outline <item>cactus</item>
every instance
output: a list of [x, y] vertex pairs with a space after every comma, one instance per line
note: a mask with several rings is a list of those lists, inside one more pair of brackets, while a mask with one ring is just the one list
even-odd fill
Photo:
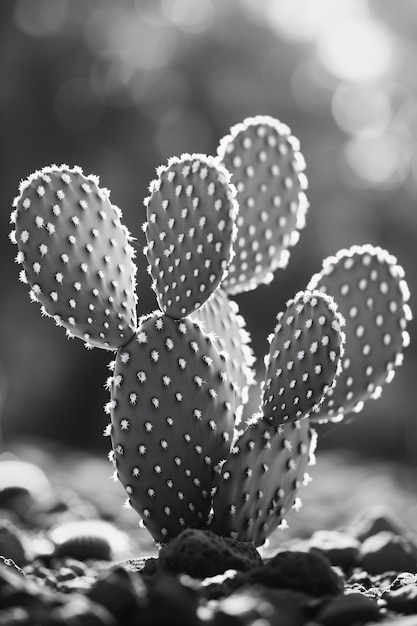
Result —
[[208, 299], [224, 277], [232, 255], [232, 242], [236, 235], [235, 221], [237, 210], [234, 187], [229, 183], [230, 174], [213, 159], [204, 155], [185, 155], [179, 159], [174, 157], [169, 160], [167, 166], [158, 168], [158, 178], [152, 181], [149, 187], [151, 194], [144, 202], [147, 209], [147, 222], [143, 225], [148, 243], [145, 251], [149, 261], [149, 271], [153, 278], [153, 287], [157, 295], [158, 303], [164, 313], [175, 318], [183, 317], [195, 311]]
[[289, 259], [289, 248], [297, 243], [300, 229], [304, 226], [308, 203], [306, 195], [307, 179], [304, 173], [305, 165], [298, 140], [292, 134], [288, 126], [269, 116], [257, 116], [245, 120], [231, 128], [230, 133], [221, 140], [218, 149], [218, 159], [232, 175], [232, 182], [236, 186], [239, 209], [236, 254], [223, 285], [228, 293], [233, 294], [256, 288], [259, 284], [272, 282], [274, 270], [286, 267]]
[[396, 369], [403, 361], [402, 349], [409, 344], [409, 337], [406, 329], [407, 323], [411, 318], [411, 312], [407, 303], [409, 298], [408, 288], [404, 278], [404, 271], [397, 263], [396, 258], [380, 248], [369, 245], [362, 245], [339, 251], [337, 255], [324, 260], [322, 271], [313, 276], [308, 285], [307, 289], [318, 289], [333, 296], [338, 302], [339, 309], [346, 319], [347, 348], [341, 374], [336, 388], [329, 391], [320, 409], [314, 416], [314, 422], [340, 421], [347, 413], [360, 411], [367, 400], [371, 398], [378, 398], [382, 391], [382, 385], [392, 380]]
[[16, 260], [24, 266], [20, 276], [22, 282], [29, 283], [31, 299], [41, 303], [42, 313], [53, 317], [58, 325], [65, 327], [69, 336], [76, 336], [84, 340], [88, 346], [116, 349], [131, 339], [136, 328], [136, 294], [134, 254], [129, 231], [121, 224], [121, 211], [110, 202], [109, 192], [99, 187], [98, 177], [84, 176], [80, 167], [69, 168], [65, 165], [58, 167], [53, 165], [36, 172], [20, 185], [19, 194], [15, 199], [11, 221], [15, 226], [10, 239], [20, 247]]
[[329, 259], [304, 289], [288, 302], [269, 338], [270, 348], [265, 360], [265, 378], [259, 389], [260, 407], [254, 417], [245, 415], [248, 392], [255, 380], [249, 333], [232, 295], [271, 281], [275, 269], [286, 266], [290, 247], [296, 243], [308, 205], [303, 161], [298, 142], [285, 125], [264, 115], [240, 123], [220, 142], [217, 157], [185, 154], [160, 167], [146, 199], [146, 254], [159, 309], [137, 320], [133, 242], [106, 190], [100, 190], [96, 176], [85, 177], [79, 167], [52, 166], [35, 173], [22, 183], [14, 204], [12, 241], [19, 247], [17, 262], [24, 265], [20, 278], [31, 286], [31, 297], [70, 334], [84, 339], [88, 345], [117, 351], [108, 382], [111, 398], [105, 408], [112, 421], [105, 432], [112, 440], [110, 457], [129, 500], [156, 542], [165, 543], [189, 527], [208, 528], [218, 534], [260, 545], [281, 524], [291, 506], [299, 507], [298, 487], [307, 481], [307, 468], [314, 460], [316, 436], [311, 423], [343, 417], [379, 392], [382, 384], [391, 379], [407, 341], [406, 325], [411, 317], [403, 271], [386, 251], [368, 246], [356, 246]]

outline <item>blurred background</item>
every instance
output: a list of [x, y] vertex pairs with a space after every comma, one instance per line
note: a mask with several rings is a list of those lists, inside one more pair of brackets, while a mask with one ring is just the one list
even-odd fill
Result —
[[[147, 313], [156, 307], [142, 255], [144, 210], [142, 202], [156, 167], [172, 156], [187, 152], [214, 154], [219, 140], [232, 125], [254, 114], [269, 114], [287, 123], [300, 141], [307, 164], [310, 208], [306, 227], [285, 271], [278, 271], [273, 284], [237, 298], [246, 319], [260, 366], [277, 313], [320, 267], [323, 258], [353, 244], [371, 243], [388, 249], [405, 269], [412, 296], [410, 304], [414, 312], [417, 277], [417, 3], [413, 0], [191, 0], [77, 0], [2, 0], [0, 7], [0, 119], [1, 135], [0, 214], [2, 291], [0, 298], [0, 422], [3, 449], [35, 438], [106, 454], [110, 443], [101, 436], [107, 422], [102, 406], [109, 400], [104, 385], [111, 354], [98, 350], [87, 351], [79, 340], [67, 340], [62, 329], [40, 315], [38, 306], [30, 303], [26, 286], [19, 283], [14, 246], [8, 241], [10, 209], [20, 181], [36, 169], [52, 163], [80, 164], [86, 173], [99, 174], [102, 185], [112, 190], [112, 201], [122, 209], [127, 227], [138, 240], [139, 313]], [[406, 352], [404, 365], [378, 401], [370, 402], [356, 419], [323, 429], [319, 450], [350, 450], [366, 458], [382, 458], [416, 465], [417, 429], [413, 392], [417, 358], [415, 321], [409, 326], [412, 342]]]

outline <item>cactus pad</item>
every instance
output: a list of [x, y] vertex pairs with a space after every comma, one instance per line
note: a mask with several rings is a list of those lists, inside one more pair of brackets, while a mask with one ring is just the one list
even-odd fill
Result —
[[235, 189], [230, 183], [230, 174], [211, 157], [197, 154], [191, 155], [185, 154], [180, 158], [172, 157], [166, 165], [157, 169], [158, 178], [152, 181], [149, 188], [151, 195], [144, 200], [147, 211], [147, 221], [144, 225], [147, 242], [146, 253], [149, 263], [149, 269], [160, 308], [167, 315], [178, 318], [191, 314], [205, 302], [225, 276], [232, 254], [232, 243], [236, 234], [235, 220], [238, 208], [235, 198]]
[[330, 390], [318, 412], [314, 415], [315, 421], [338, 421], [351, 411], [360, 412], [364, 402], [371, 398], [377, 398], [380, 394], [382, 385], [392, 379], [396, 367], [402, 363], [402, 350], [408, 343], [407, 323], [411, 318], [411, 312], [407, 303], [409, 297], [408, 288], [404, 279], [404, 272], [394, 257], [381, 248], [368, 245], [362, 245], [339, 251], [336, 256], [325, 259], [321, 272], [313, 276], [307, 289], [317, 289], [333, 296], [346, 320], [346, 350], [342, 364], [342, 371], [335, 389]]
[[289, 257], [289, 248], [297, 243], [300, 229], [304, 226], [308, 203], [305, 193], [307, 182], [304, 172], [305, 166], [298, 142], [286, 125], [269, 116], [255, 116], [231, 128], [230, 134], [221, 140], [218, 150], [218, 159], [232, 175], [232, 181], [237, 189], [237, 199], [239, 203], [238, 234], [235, 246], [235, 256], [229, 268], [229, 273], [222, 285], [227, 292], [233, 294], [253, 289], [261, 283], [268, 283], [272, 280], [274, 271], [287, 265]]
[[227, 378], [225, 359], [220, 356], [212, 342], [203, 332], [197, 324], [189, 319], [175, 320], [160, 313], [155, 313], [141, 321], [135, 338], [126, 346], [118, 351], [111, 388], [112, 397], [110, 406], [112, 425], [113, 456], [118, 476], [128, 494], [130, 503], [141, 515], [144, 523], [156, 541], [164, 543], [187, 527], [205, 525], [211, 505], [211, 491], [216, 465], [229, 454], [234, 428], [234, 418], [230, 401], [232, 390]]
[[235, 391], [235, 421], [237, 425], [240, 421], [244, 405], [247, 403], [249, 387], [255, 384], [255, 375], [252, 368], [255, 358], [250, 345], [250, 336], [247, 330], [244, 318], [240, 315], [237, 303], [230, 299], [220, 286], [205, 304], [190, 317], [201, 323], [205, 332], [210, 335], [218, 351], [228, 355], [227, 364], [227, 370]]
[[258, 547], [282, 523], [286, 514], [295, 503], [299, 486], [308, 479], [306, 472], [308, 465], [314, 461], [314, 452], [316, 441], [315, 433], [311, 431], [308, 418], [299, 421], [287, 423], [277, 428], [272, 427], [260, 419], [247, 428], [237, 441], [229, 457], [222, 466], [213, 500], [214, 517], [209, 528], [218, 534], [233, 537], [241, 541], [253, 541]]
[[317, 291], [312, 292], [299, 292], [294, 299], [288, 302], [286, 311], [277, 316], [278, 323], [273, 334], [269, 338], [271, 345], [269, 355], [265, 358], [266, 374], [263, 390], [262, 409], [263, 419], [277, 427], [288, 420], [298, 420], [317, 410], [328, 392], [335, 384], [336, 378], [341, 370], [341, 358], [344, 352], [344, 333], [340, 330], [345, 323], [333, 299]]
[[11, 220], [15, 228], [11, 235], [12, 241], [18, 245], [19, 251], [16, 261], [23, 265], [21, 280], [29, 284], [31, 298], [41, 304], [42, 312], [54, 318], [57, 324], [66, 328], [69, 335], [84, 339], [87, 345], [110, 349], [116, 349], [129, 341], [134, 334], [136, 323], [135, 265], [133, 261], [134, 254], [129, 233], [122, 224], [120, 210], [111, 204], [108, 190], [98, 187], [98, 178], [94, 176], [84, 176], [80, 168], [54, 165], [36, 172], [20, 184], [20, 194], [15, 200]]

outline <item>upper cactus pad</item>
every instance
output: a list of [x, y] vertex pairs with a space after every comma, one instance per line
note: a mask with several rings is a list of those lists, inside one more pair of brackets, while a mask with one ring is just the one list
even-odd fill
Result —
[[43, 312], [54, 318], [57, 324], [65, 327], [69, 335], [84, 339], [87, 345], [111, 349], [116, 349], [129, 341], [134, 334], [136, 326], [136, 308], [134, 251], [130, 243], [131, 239], [126, 227], [121, 224], [121, 211], [111, 204], [108, 191], [98, 186], [98, 178], [94, 176], [84, 176], [80, 168], [52, 165], [34, 173], [20, 185], [20, 195], [15, 198], [11, 221], [16, 225], [10, 239], [20, 247], [16, 261], [23, 264], [24, 269], [21, 273], [21, 281], [29, 283], [31, 299], [41, 302]]
[[141, 514], [145, 525], [156, 540], [164, 542], [180, 533], [185, 527], [205, 525], [211, 505], [211, 491], [216, 463], [228, 456], [234, 432], [234, 417], [231, 403], [232, 389], [227, 377], [225, 360], [217, 351], [214, 345], [197, 324], [189, 319], [175, 320], [158, 312], [141, 321], [135, 338], [118, 352], [111, 387], [112, 400], [109, 406], [112, 422], [111, 432], [117, 473], [129, 496], [130, 503]]
[[239, 203], [238, 234], [235, 246], [235, 256], [229, 268], [229, 273], [222, 286], [231, 294], [253, 289], [259, 284], [271, 282], [275, 270], [286, 266], [289, 258], [289, 250], [299, 239], [299, 229], [304, 226], [308, 203], [305, 193], [308, 184], [304, 173], [305, 165], [298, 142], [286, 125], [269, 116], [255, 116], [231, 128], [230, 134], [221, 140], [218, 150], [218, 159], [232, 175], [232, 181], [237, 189], [237, 199]]
[[335, 389], [330, 390], [319, 410], [314, 417], [316, 421], [341, 420], [346, 413], [360, 410], [367, 399], [379, 397], [381, 386], [392, 379], [395, 369], [402, 361], [402, 350], [409, 342], [406, 326], [411, 317], [411, 312], [407, 303], [409, 296], [403, 270], [397, 263], [396, 259], [385, 250], [369, 245], [362, 245], [339, 251], [337, 255], [324, 260], [321, 272], [313, 276], [307, 289], [317, 289], [333, 296], [346, 320], [346, 350], [342, 365], [342, 371]]
[[269, 338], [271, 345], [269, 355], [264, 359], [267, 368], [263, 391], [262, 409], [263, 419], [277, 427], [284, 422], [298, 420], [317, 410], [331, 388], [335, 385], [336, 379], [341, 370], [341, 358], [344, 352], [345, 336], [341, 329], [345, 322], [339, 312], [333, 299], [318, 291], [310, 292], [298, 292], [293, 300], [288, 301], [286, 310], [277, 316], [278, 323], [273, 334]]
[[178, 318], [191, 314], [205, 302], [224, 277], [232, 255], [232, 243], [236, 234], [235, 220], [238, 208], [235, 198], [235, 189], [230, 183], [230, 174], [211, 157], [197, 154], [191, 155], [185, 154], [180, 158], [172, 157], [166, 165], [157, 169], [158, 178], [152, 181], [149, 188], [151, 195], [144, 200], [147, 211], [147, 221], [144, 225], [147, 242], [146, 253], [149, 263], [149, 269], [160, 308], [167, 315]]

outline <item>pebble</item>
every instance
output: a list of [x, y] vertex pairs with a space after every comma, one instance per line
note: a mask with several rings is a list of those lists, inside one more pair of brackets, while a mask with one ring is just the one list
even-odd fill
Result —
[[200, 599], [198, 593], [193, 587], [193, 585], [189, 585], [186, 576], [173, 576], [167, 573], [161, 573], [154, 580], [148, 589], [148, 596], [146, 605], [141, 608], [135, 624], [143, 624], [147, 626], [195, 626], [201, 622], [197, 617], [200, 603]]
[[358, 565], [372, 575], [381, 574], [386, 571], [409, 572], [413, 573], [417, 572], [417, 547], [406, 538], [390, 531], [382, 531], [365, 539], [361, 545], [358, 558]]
[[340, 594], [331, 599], [318, 614], [315, 621], [322, 626], [348, 626], [365, 624], [368, 622], [378, 622], [381, 618], [381, 614], [380, 609], [376, 601], [359, 593], [350, 593], [348, 594]]
[[251, 568], [262, 563], [261, 556], [253, 545], [237, 541], [229, 538], [221, 537], [208, 530], [190, 529], [185, 530], [170, 542], [161, 548], [159, 555], [159, 566], [166, 571], [173, 573], [185, 573], [198, 579], [202, 579], [220, 574], [229, 569], [235, 569], [241, 571], [246, 571]]
[[131, 572], [138, 573], [145, 579], [151, 578], [157, 574], [158, 570], [158, 559], [153, 557], [146, 557], [142, 558], [132, 559], [127, 559], [117, 564]]
[[0, 508], [11, 511], [20, 519], [24, 521], [28, 519], [33, 510], [40, 508], [50, 501], [52, 491], [52, 487], [46, 475], [41, 468], [34, 464], [26, 461], [22, 461], [13, 455], [6, 453], [0, 456]]
[[400, 535], [404, 532], [403, 524], [396, 512], [388, 506], [382, 505], [375, 505], [358, 514], [348, 527], [348, 531], [361, 542], [371, 536], [379, 533], [385, 531], [391, 532]]
[[263, 565], [252, 570], [248, 576], [250, 582], [264, 585], [275, 588], [288, 588], [305, 592], [316, 596], [338, 594], [343, 586], [339, 576], [332, 568], [327, 558], [318, 552], [286, 551], [282, 551]]
[[6, 558], [11, 559], [19, 566], [23, 567], [27, 561], [26, 550], [21, 539], [21, 535], [14, 525], [9, 520], [0, 520], [0, 555]]
[[417, 584], [417, 575], [409, 572], [401, 572], [392, 582], [390, 586], [391, 591], [407, 585], [412, 584]]
[[358, 539], [349, 533], [335, 530], [321, 530], [316, 532], [307, 540], [294, 546], [293, 549], [301, 549], [305, 551], [319, 551], [327, 557], [332, 565], [341, 567], [345, 571], [350, 570], [354, 565], [360, 549], [360, 543]]
[[[237, 591], [215, 604], [213, 609], [214, 624], [228, 624], [232, 625], [245, 624], [258, 624], [262, 626], [276, 625], [283, 626], [303, 626], [306, 622], [308, 614], [308, 605], [311, 599], [307, 594], [290, 590], [278, 590], [266, 589], [261, 587], [251, 586]], [[210, 615], [208, 606], [201, 614], [207, 619]]]
[[109, 611], [103, 606], [90, 601], [86, 596], [79, 594], [74, 596], [71, 600], [53, 609], [48, 616], [48, 621], [42, 622], [48, 626], [118, 626], [117, 622]]
[[147, 590], [145, 585], [140, 576], [135, 576], [122, 567], [115, 566], [102, 574], [92, 587], [88, 590], [87, 595], [92, 601], [105, 607], [109, 613], [111, 613], [118, 623], [122, 624], [128, 621], [132, 615], [137, 613], [141, 604], [146, 602], [147, 594]]
[[80, 561], [84, 561], [91, 559], [110, 561], [115, 558], [116, 554], [123, 554], [128, 550], [129, 540], [125, 533], [121, 532], [112, 523], [97, 519], [90, 520], [76, 520], [62, 523], [53, 528], [49, 534], [49, 538], [55, 546], [55, 556], [60, 557], [71, 557]]
[[399, 613], [408, 614], [417, 613], [417, 585], [414, 583], [410, 583], [401, 586], [395, 589], [389, 589], [383, 594], [383, 598], [386, 602], [388, 609]]

